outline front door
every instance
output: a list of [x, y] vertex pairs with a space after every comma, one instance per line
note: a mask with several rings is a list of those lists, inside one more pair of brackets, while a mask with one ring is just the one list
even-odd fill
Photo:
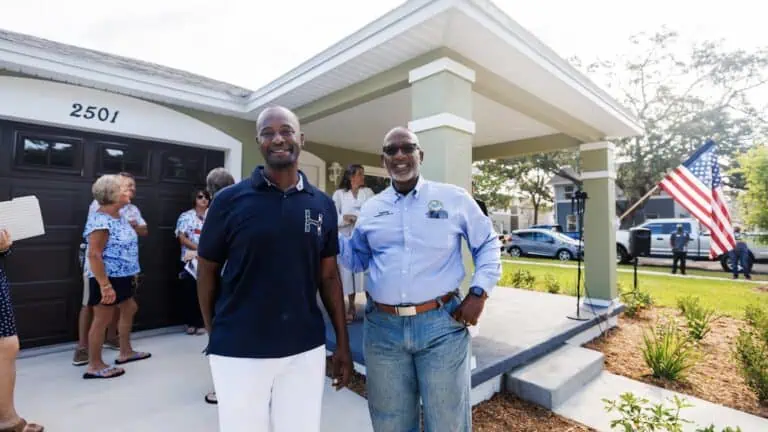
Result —
[[299, 169], [304, 173], [311, 184], [324, 191], [326, 191], [325, 177], [326, 167], [325, 161], [321, 159], [313, 154], [303, 150], [300, 154], [298, 164]]

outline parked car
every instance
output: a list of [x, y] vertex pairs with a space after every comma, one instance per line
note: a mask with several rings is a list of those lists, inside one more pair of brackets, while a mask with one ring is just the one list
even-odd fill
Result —
[[562, 234], [571, 238], [575, 240], [579, 240], [580, 233], [578, 231], [570, 232], [565, 232], [560, 224], [538, 224], [527, 227], [530, 229], [542, 229], [551, 230]]
[[[555, 231], [544, 229], [522, 229], [511, 232], [510, 241], [506, 244], [506, 249], [507, 253], [514, 257], [527, 256], [542, 256], [555, 258], [564, 261], [569, 261], [579, 256], [579, 242], [569, 237]], [[583, 243], [582, 245], [582, 257], [583, 255]]]
[[[670, 241], [671, 234], [675, 232], [678, 224], [683, 225], [683, 230], [689, 233], [691, 240], [688, 246], [688, 257], [694, 260], [710, 260], [709, 256], [711, 237], [710, 233], [694, 219], [686, 218], [677, 218], [673, 219], [651, 219], [637, 227], [651, 229], [651, 256], [664, 258], [673, 256]], [[746, 241], [749, 247], [750, 263], [768, 261], [768, 246], [757, 241], [759, 236], [746, 234]], [[629, 252], [629, 230], [618, 230], [616, 234], [617, 250], [617, 261], [621, 263], [629, 263], [633, 258]], [[727, 272], [731, 272], [731, 263], [727, 253], [715, 258], [721, 262], [722, 269]]]

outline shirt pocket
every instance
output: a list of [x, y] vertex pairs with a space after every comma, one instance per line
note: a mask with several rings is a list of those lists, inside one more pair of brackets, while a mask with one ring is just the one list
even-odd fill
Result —
[[415, 233], [417, 237], [421, 242], [420, 246], [430, 249], [436, 249], [443, 250], [453, 248], [457, 244], [458, 238], [458, 228], [457, 223], [452, 217], [442, 218], [437, 218], [429, 217], [425, 215], [415, 225]]

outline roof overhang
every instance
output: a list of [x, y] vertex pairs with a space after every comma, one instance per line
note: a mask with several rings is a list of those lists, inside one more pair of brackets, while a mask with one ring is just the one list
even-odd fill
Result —
[[[91, 87], [165, 103], [253, 120], [262, 108], [276, 103], [299, 112], [310, 140], [374, 152], [385, 128], [406, 124], [410, 119], [409, 71], [439, 57], [448, 57], [476, 71], [473, 100], [476, 107], [473, 120], [476, 124], [475, 144], [485, 146], [546, 136], [567, 135], [582, 141], [641, 135], [643, 131], [639, 122], [631, 113], [504, 13], [488, 0], [410, 0], [257, 91], [236, 93], [223, 87], [199, 85], [168, 72], [152, 74], [151, 68], [132, 68], [124, 61], [106, 62], [32, 46], [0, 40], [0, 67], [25, 74]], [[359, 87], [357, 97], [339, 97], [355, 86]], [[349, 132], [352, 125], [369, 133]], [[305, 118], [301, 113], [315, 113]]]

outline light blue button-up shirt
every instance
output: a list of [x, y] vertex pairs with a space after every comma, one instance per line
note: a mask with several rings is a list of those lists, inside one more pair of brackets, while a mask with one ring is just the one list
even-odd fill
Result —
[[343, 266], [355, 272], [369, 271], [366, 289], [374, 301], [388, 305], [418, 304], [437, 298], [459, 287], [466, 274], [462, 259], [462, 238], [467, 240], [475, 265], [475, 272], [470, 285], [480, 287], [490, 294], [501, 275], [500, 243], [489, 218], [484, 215], [475, 200], [463, 189], [453, 185], [429, 181], [420, 178], [415, 188], [406, 195], [399, 194], [391, 186], [367, 201], [362, 208], [354, 230], [349, 237], [341, 235], [339, 260]]

